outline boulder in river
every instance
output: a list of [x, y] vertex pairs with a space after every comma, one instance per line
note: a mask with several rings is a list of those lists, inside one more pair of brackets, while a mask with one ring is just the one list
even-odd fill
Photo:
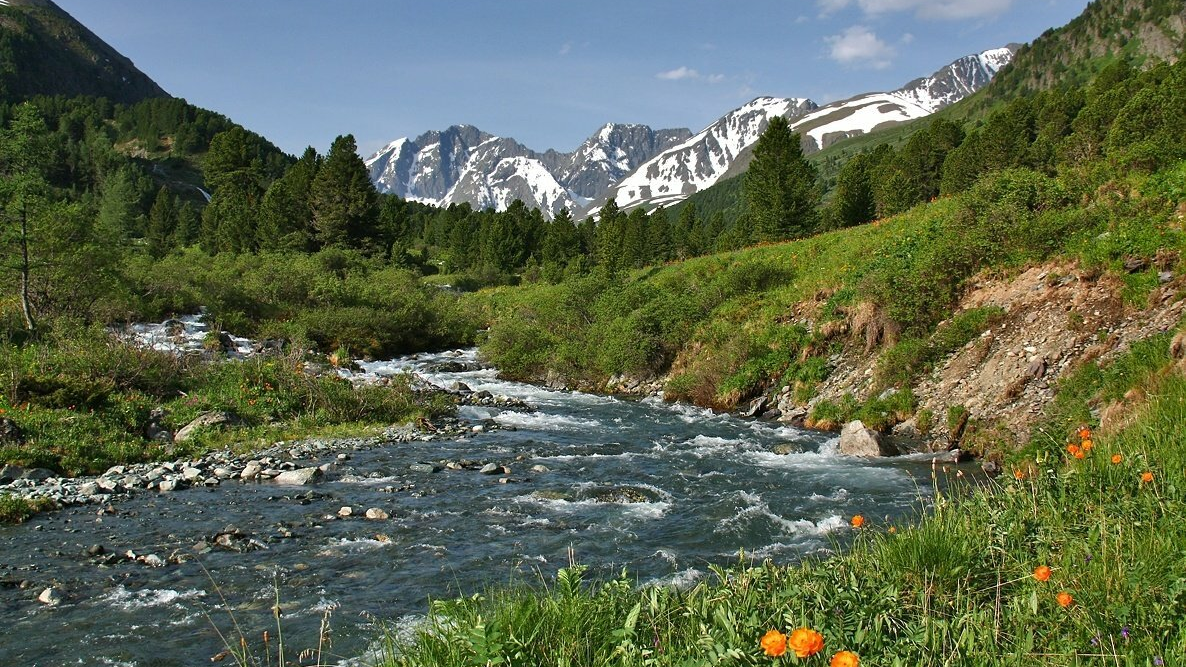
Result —
[[896, 448], [879, 433], [868, 428], [859, 420], [855, 420], [845, 425], [842, 430], [839, 443], [839, 450], [842, 455], [869, 457], [892, 456], [899, 454]]
[[43, 590], [38, 597], [38, 601], [47, 606], [56, 606], [62, 603], [65, 598], [61, 591], [55, 588], [51, 587]]
[[488, 463], [481, 468], [479, 472], [486, 475], [497, 475], [503, 473], [503, 467], [494, 463]]
[[310, 467], [284, 471], [274, 477], [273, 481], [279, 484], [292, 485], [308, 485], [319, 481], [324, 477], [324, 473], [319, 467]]
[[385, 511], [379, 508], [369, 508], [365, 514], [366, 518], [370, 520], [386, 520], [389, 518], [389, 514]]

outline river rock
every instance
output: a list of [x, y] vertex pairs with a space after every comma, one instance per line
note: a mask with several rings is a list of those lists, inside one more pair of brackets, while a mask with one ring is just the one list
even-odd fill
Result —
[[452, 391], [460, 393], [467, 393], [473, 390], [466, 384], [462, 382], [455, 382], [451, 387]]
[[337, 511], [337, 516], [344, 518], [349, 517], [353, 515], [353, 508], [349, 506], [343, 506]]
[[843, 427], [839, 442], [839, 451], [842, 455], [868, 457], [891, 456], [898, 454], [897, 449], [878, 433], [865, 427], [861, 420], [854, 420]]
[[550, 469], [543, 465], [536, 464], [538, 465], [533, 465], [530, 469], [531, 472], [539, 474], [550, 472]]
[[173, 440], [178, 443], [188, 441], [198, 429], [234, 424], [237, 420], [233, 414], [223, 411], [211, 411], [200, 415], [176, 433]]
[[389, 514], [385, 511], [379, 508], [369, 508], [365, 514], [366, 518], [370, 520], [386, 520], [389, 518]]
[[799, 446], [792, 443], [781, 443], [774, 446], [771, 451], [777, 455], [783, 456], [803, 451]]
[[441, 467], [435, 464], [419, 462], [418, 463], [414, 463], [409, 466], [410, 471], [423, 473], [437, 473], [441, 471]]
[[171, 492], [176, 490], [180, 487], [179, 482], [176, 478], [170, 478], [160, 481], [158, 487], [161, 492]]
[[51, 587], [43, 590], [38, 597], [38, 601], [47, 606], [56, 606], [62, 603], [65, 599], [65, 598], [61, 591]]
[[22, 478], [25, 472], [23, 467], [12, 465], [0, 466], [0, 484], [8, 484]]
[[36, 482], [41, 482], [56, 477], [56, 474], [50, 470], [42, 468], [25, 469], [22, 475], [22, 479], [29, 480]]
[[741, 416], [746, 417], [754, 417], [760, 414], [766, 410], [770, 402], [768, 397], [762, 396], [752, 400], [747, 408], [741, 412]]
[[240, 478], [244, 480], [253, 480], [260, 476], [263, 469], [262, 464], [258, 461], [252, 460], [247, 463], [240, 474]]
[[149, 554], [142, 557], [140, 561], [146, 565], [156, 568], [164, 567], [166, 564], [165, 560], [159, 556], [154, 554]]
[[503, 473], [503, 467], [494, 463], [488, 463], [482, 467], [479, 471], [481, 474], [490, 475], [497, 475]]
[[278, 484], [291, 485], [308, 485], [320, 481], [324, 476], [324, 472], [319, 468], [315, 467], [284, 471], [275, 476], [273, 481]]
[[202, 470], [195, 467], [187, 467], [182, 469], [182, 478], [188, 482], [193, 482], [202, 477]]

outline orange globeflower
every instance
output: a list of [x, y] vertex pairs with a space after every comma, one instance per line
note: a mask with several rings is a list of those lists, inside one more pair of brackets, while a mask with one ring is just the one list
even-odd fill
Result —
[[1081, 439], [1086, 439], [1090, 438], [1091, 434], [1091, 429], [1085, 426], [1080, 428], [1078, 434]]
[[824, 645], [824, 640], [822, 635], [817, 631], [807, 628], [799, 628], [793, 631], [789, 639], [789, 646], [795, 653], [798, 658], [805, 658], [814, 655], [823, 649]]
[[760, 644], [767, 656], [776, 657], [783, 655], [787, 647], [787, 639], [786, 635], [774, 629], [770, 629], [761, 639]]
[[1044, 582], [1049, 580], [1053, 571], [1049, 566], [1043, 565], [1034, 569], [1033, 573], [1033, 577], [1039, 581]]
[[1083, 454], [1082, 450], [1080, 446], [1075, 444], [1070, 444], [1066, 447], [1069, 454], [1078, 459], [1083, 458]]
[[1123, 456], [1118, 453], [1112, 455], [1111, 460], [1112, 464], [1120, 464], [1123, 460]]
[[1090, 439], [1084, 439], [1081, 444], [1081, 448], [1086, 452], [1090, 452], [1093, 448], [1093, 441]]
[[1152, 471], [1144, 471], [1141, 476], [1141, 483], [1151, 483], [1154, 478]]
[[1061, 607], [1066, 608], [1070, 607], [1073, 603], [1073, 599], [1072, 595], [1065, 591], [1064, 591], [1057, 594], [1056, 599], [1057, 602]]
[[852, 517], [851, 522], [852, 527], [856, 528], [860, 528], [864, 525], [865, 521], [864, 517], [859, 514]]
[[1020, 480], [1024, 480], [1026, 477], [1026, 473], [1021, 469], [1019, 468], [1014, 470], [1014, 475], [1015, 479]]
[[849, 651], [840, 651], [834, 655], [830, 663], [830, 667], [858, 667], [860, 661], [858, 655]]

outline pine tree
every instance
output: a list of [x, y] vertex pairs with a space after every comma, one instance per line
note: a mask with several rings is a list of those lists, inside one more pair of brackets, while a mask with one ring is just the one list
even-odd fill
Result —
[[866, 223], [874, 219], [876, 212], [872, 175], [873, 159], [869, 153], [863, 152], [852, 157], [843, 166], [838, 174], [831, 207], [836, 226], [845, 227]]
[[753, 224], [756, 238], [763, 241], [779, 240], [808, 234], [815, 230], [819, 195], [816, 185], [817, 171], [804, 157], [798, 134], [792, 132], [786, 118], [774, 116], [754, 147], [754, 158], [745, 177], [743, 190]]
[[616, 271], [624, 266], [623, 249], [626, 215], [619, 209], [615, 199], [611, 197], [598, 212], [594, 241], [594, 257], [596, 265], [612, 271]]
[[177, 209], [177, 223], [174, 235], [174, 245], [178, 248], [187, 248], [198, 240], [201, 222], [200, 214], [191, 202], [185, 201]]
[[309, 202], [312, 185], [321, 163], [321, 158], [313, 148], [309, 147], [302, 156], [283, 176], [272, 183], [263, 196], [258, 217], [257, 242], [261, 250], [307, 251], [311, 249], [313, 238], [313, 217]]
[[350, 247], [372, 252], [379, 251], [376, 235], [378, 219], [378, 194], [358, 153], [353, 135], [344, 135], [336, 138], [311, 185], [309, 202], [317, 244], [322, 247]]
[[673, 246], [670, 222], [666, 211], [662, 208], [658, 208], [649, 215], [647, 230], [647, 244], [649, 248], [652, 262], [666, 262], [672, 258]]
[[130, 168], [126, 167], [115, 172], [103, 183], [96, 225], [98, 233], [117, 246], [126, 243], [140, 225], [137, 220], [140, 214], [139, 194]]
[[149, 254], [154, 258], [158, 259], [166, 255], [173, 244], [175, 227], [177, 227], [178, 217], [174, 196], [163, 185], [159, 190], [153, 205], [150, 210], [146, 238]]
[[697, 247], [696, 231], [698, 226], [696, 204], [687, 201], [683, 206], [672, 230], [673, 243], [675, 251], [677, 257], [682, 259], [699, 255], [701, 250]]

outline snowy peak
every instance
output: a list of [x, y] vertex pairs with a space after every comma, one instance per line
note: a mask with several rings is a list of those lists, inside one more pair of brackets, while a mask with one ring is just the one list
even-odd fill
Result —
[[657, 153], [686, 139], [691, 134], [689, 130], [656, 130], [644, 125], [610, 123], [604, 126], [571, 153], [561, 153], [554, 150], [538, 153], [509, 138], [496, 137], [469, 125], [454, 126], [442, 131], [427, 132], [414, 140], [403, 138], [393, 141], [365, 160], [372, 179], [380, 191], [439, 206], [467, 203], [476, 208], [506, 209], [516, 198], [550, 216], [565, 208], [579, 210], [639, 165]]
[[973, 93], [988, 84], [999, 70], [1011, 61], [1019, 45], [1011, 44], [1004, 47], [969, 55], [957, 60], [929, 76], [914, 80], [894, 92], [904, 98], [934, 112], [956, 102]]
[[758, 139], [772, 116], [783, 116], [791, 119], [800, 117], [818, 107], [809, 99], [760, 97], [732, 111], [687, 140], [661, 153], [639, 168], [611, 189], [607, 197], [615, 197], [619, 206], [625, 208], [642, 204], [661, 205], [678, 201], [697, 191], [713, 184], [726, 174], [738, 156]]

